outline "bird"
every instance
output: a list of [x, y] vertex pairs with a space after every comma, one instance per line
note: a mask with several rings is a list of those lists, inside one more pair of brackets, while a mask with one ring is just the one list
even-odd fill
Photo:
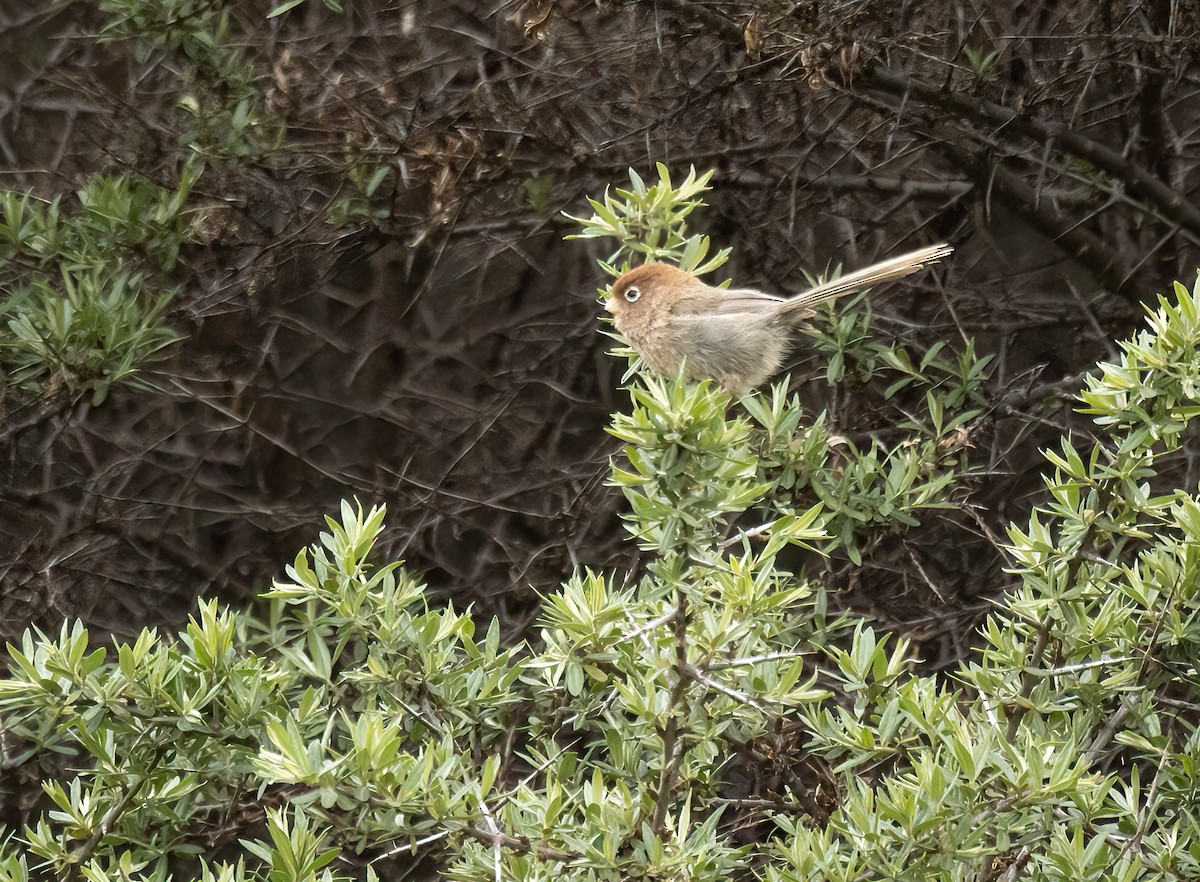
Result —
[[682, 371], [687, 380], [712, 379], [736, 396], [762, 384], [779, 370], [789, 351], [793, 331], [807, 326], [805, 320], [813, 315], [817, 304], [884, 282], [906, 277], [950, 255], [954, 248], [944, 243], [903, 254], [822, 284], [787, 299], [752, 289], [725, 289], [709, 286], [691, 273], [667, 263], [647, 263], [626, 271], [612, 284], [605, 308], [613, 315], [613, 323], [654, 374], [673, 377]]

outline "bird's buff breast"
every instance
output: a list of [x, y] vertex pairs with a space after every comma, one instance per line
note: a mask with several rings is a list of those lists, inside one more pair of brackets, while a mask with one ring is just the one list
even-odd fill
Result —
[[678, 372], [685, 353], [681, 353], [667, 343], [662, 331], [660, 322], [651, 327], [635, 330], [623, 327], [621, 321], [614, 322], [618, 330], [627, 338], [651, 371], [659, 375], [672, 376]]

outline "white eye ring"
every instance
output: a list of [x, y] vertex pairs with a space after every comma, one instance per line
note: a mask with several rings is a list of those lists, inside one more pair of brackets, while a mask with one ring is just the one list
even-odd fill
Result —
[[635, 302], [640, 298], [641, 294], [640, 289], [635, 286], [631, 286], [625, 290], [623, 295], [627, 302]]

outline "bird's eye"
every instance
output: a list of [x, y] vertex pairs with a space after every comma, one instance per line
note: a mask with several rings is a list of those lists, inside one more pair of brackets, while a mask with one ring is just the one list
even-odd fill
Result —
[[636, 286], [631, 286], [625, 290], [623, 295], [627, 302], [635, 302], [640, 298], [641, 294], [640, 290]]

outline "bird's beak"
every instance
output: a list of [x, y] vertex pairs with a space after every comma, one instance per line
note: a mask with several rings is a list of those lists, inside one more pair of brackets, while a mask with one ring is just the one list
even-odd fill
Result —
[[606, 298], [604, 307], [607, 312], [611, 313], [615, 313], [614, 306], [614, 298], [610, 296], [611, 297]]

